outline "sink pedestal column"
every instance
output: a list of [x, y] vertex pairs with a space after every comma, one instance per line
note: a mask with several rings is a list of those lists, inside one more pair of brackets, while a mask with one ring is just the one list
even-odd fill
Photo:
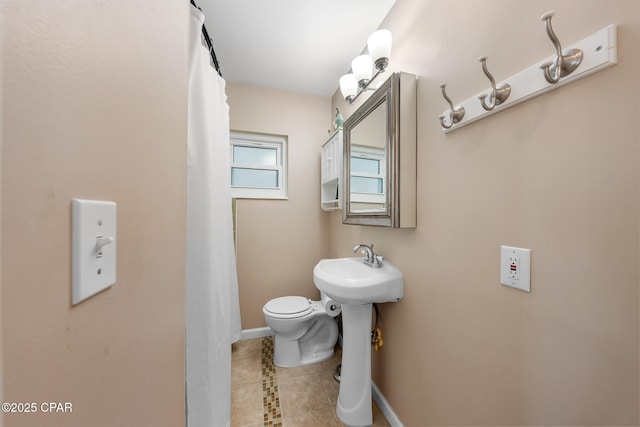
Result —
[[343, 345], [341, 375], [338, 400], [336, 408], [337, 414], [341, 421], [349, 426], [370, 426], [372, 422], [371, 377], [371, 326], [372, 304], [342, 304], [343, 328]]

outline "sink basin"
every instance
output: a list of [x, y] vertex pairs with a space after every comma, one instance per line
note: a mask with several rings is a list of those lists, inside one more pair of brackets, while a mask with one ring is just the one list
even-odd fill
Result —
[[317, 288], [322, 291], [335, 301], [345, 304], [352, 303], [379, 303], [399, 301], [403, 295], [403, 280], [402, 273], [388, 261], [383, 260], [381, 268], [374, 268], [364, 263], [362, 256], [352, 258], [322, 259], [315, 267], [313, 271], [314, 282]]

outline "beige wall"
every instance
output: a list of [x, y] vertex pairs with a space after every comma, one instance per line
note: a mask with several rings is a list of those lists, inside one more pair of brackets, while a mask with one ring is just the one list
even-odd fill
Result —
[[[102, 425], [182, 425], [184, 421], [184, 355], [185, 333], [184, 286], [186, 179], [186, 83], [188, 2], [173, 0], [158, 2], [108, 1], [96, 2], [66, 1], [1, 2], [3, 120], [2, 139], [2, 336], [5, 402], [72, 402], [72, 414], [9, 414], [4, 421], [7, 426]], [[117, 282], [113, 287], [72, 308], [70, 301], [70, 200], [74, 197], [115, 201], [118, 205], [118, 227]]]
[[320, 208], [320, 147], [329, 137], [327, 120], [330, 103], [329, 98], [287, 92], [239, 83], [227, 83], [227, 92], [230, 109], [230, 125], [232, 130], [284, 135], [288, 137], [288, 200], [271, 200], [237, 199], [237, 263], [242, 323], [243, 330], [266, 326], [261, 308], [269, 299], [287, 295], [298, 295], [317, 299], [319, 294], [313, 283], [312, 270], [317, 261], [329, 253], [328, 217]]
[[[418, 227], [414, 230], [394, 230], [342, 225], [340, 213], [330, 214], [331, 256], [349, 256], [354, 243], [375, 242], [376, 248], [405, 274], [405, 299], [382, 308], [385, 347], [374, 356], [374, 379], [405, 425], [639, 425], [639, 231], [640, 3], [635, 0], [591, 1], [434, 0], [428, 1], [398, 0], [381, 27], [393, 31], [392, 69], [418, 74]], [[437, 117], [448, 106], [440, 94], [439, 82], [446, 82], [453, 102], [466, 99], [489, 86], [476, 58], [488, 54], [490, 69], [499, 81], [554, 53], [538, 17], [548, 9], [555, 9], [554, 28], [566, 46], [611, 23], [618, 24], [618, 65], [449, 134], [442, 134]], [[499, 249], [501, 244], [532, 248], [532, 290], [529, 294], [499, 285]], [[345, 106], [336, 93], [332, 104]]]

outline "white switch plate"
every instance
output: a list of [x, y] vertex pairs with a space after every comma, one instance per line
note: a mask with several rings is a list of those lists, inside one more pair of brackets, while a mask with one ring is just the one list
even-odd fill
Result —
[[[72, 301], [74, 305], [113, 285], [116, 280], [116, 202], [72, 199]], [[97, 245], [101, 241], [103, 246]]]
[[528, 249], [506, 246], [501, 246], [501, 264], [500, 268], [501, 284], [525, 291], [530, 293], [530, 257], [531, 251]]

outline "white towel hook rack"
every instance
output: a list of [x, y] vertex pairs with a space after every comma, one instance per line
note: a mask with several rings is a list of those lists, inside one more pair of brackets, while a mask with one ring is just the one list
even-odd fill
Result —
[[[497, 84], [486, 68], [486, 57], [482, 57], [478, 60], [483, 64], [483, 70], [490, 81], [492, 87], [488, 95], [485, 91], [467, 99], [454, 107], [444, 91], [444, 85], [441, 85], [443, 95], [450, 105], [450, 110], [445, 111], [439, 118], [444, 133], [448, 133], [472, 123], [582, 78], [608, 68], [617, 64], [617, 29], [615, 24], [611, 24], [575, 43], [563, 51], [559, 41], [551, 26], [551, 18], [555, 13], [551, 11], [542, 15], [541, 19], [545, 24], [546, 30], [556, 49], [556, 54], [537, 63]], [[443, 119], [450, 116], [448, 123]], [[510, 94], [505, 88], [510, 86]]]

